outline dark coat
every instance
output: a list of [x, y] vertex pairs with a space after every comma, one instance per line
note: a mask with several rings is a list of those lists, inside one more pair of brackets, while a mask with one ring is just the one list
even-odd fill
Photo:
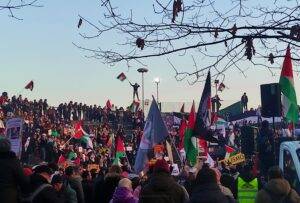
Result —
[[235, 203], [235, 200], [232, 198], [228, 196], [225, 196], [221, 191], [219, 187], [216, 183], [211, 183], [209, 184], [197, 185], [194, 189], [190, 198], [190, 203]]
[[[39, 192], [33, 200], [33, 203], [60, 203], [64, 202], [59, 198], [57, 193], [53, 187], [51, 186], [47, 187], [46, 187], [40, 192]], [[30, 181], [32, 186], [32, 192], [36, 191], [41, 185], [45, 184], [49, 184], [49, 182], [42, 176], [38, 174], [34, 174], [30, 177]]]
[[266, 184], [264, 189], [260, 190], [257, 194], [256, 199], [256, 203], [276, 203], [276, 201], [280, 202], [280, 200], [284, 200], [285, 198], [285, 202], [294, 203], [298, 203], [300, 202], [300, 198], [296, 191], [290, 187], [290, 185], [288, 181], [284, 179], [272, 179]]
[[182, 187], [177, 183], [175, 181], [169, 174], [162, 172], [158, 173], [154, 173], [152, 177], [151, 176], [149, 182], [142, 188], [139, 199], [139, 202], [144, 203], [182, 203], [186, 201], [185, 194], [185, 193]]
[[62, 199], [64, 203], [77, 203], [77, 196], [75, 190], [72, 189], [67, 181], [63, 183], [63, 185], [61, 189], [58, 193], [59, 198], [61, 198]]
[[29, 181], [29, 180], [24, 174], [19, 161], [13, 152], [8, 152], [6, 153], [0, 153], [0, 199], [1, 203], [14, 203], [18, 201], [19, 194], [18, 191], [18, 187], [19, 185], [24, 192], [27, 187], [28, 189]]
[[88, 180], [83, 180], [82, 183], [83, 191], [84, 193], [85, 203], [92, 203], [93, 201], [93, 182]]
[[97, 199], [99, 198], [100, 199], [102, 203], [109, 203], [112, 198], [116, 188], [121, 178], [122, 177], [118, 174], [114, 173], [109, 173], [105, 176], [104, 180], [102, 184], [98, 184], [97, 188], [95, 191], [95, 196], [98, 192]]
[[78, 203], [83, 203], [85, 202], [83, 189], [81, 180], [82, 181], [81, 177], [77, 176], [79, 177], [74, 177], [68, 178], [69, 183], [72, 189], [75, 190], [77, 197], [77, 199]]

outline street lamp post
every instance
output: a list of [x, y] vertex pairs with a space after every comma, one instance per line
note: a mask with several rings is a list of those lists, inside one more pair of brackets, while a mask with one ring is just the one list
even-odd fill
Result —
[[148, 71], [148, 69], [144, 68], [139, 68], [137, 71], [142, 74], [142, 105], [143, 113], [145, 113], [144, 110], [145, 112], [144, 101], [144, 73], [147, 73]]
[[160, 80], [157, 76], [154, 80], [154, 81], [156, 84], [156, 95], [157, 103], [159, 103], [159, 86]]

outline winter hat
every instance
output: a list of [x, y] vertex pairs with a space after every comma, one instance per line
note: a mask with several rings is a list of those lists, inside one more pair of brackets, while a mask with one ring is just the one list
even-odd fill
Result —
[[132, 184], [131, 180], [128, 179], [128, 178], [124, 178], [120, 180], [118, 184], [118, 187], [124, 187], [129, 189], [132, 190]]
[[154, 172], [165, 172], [170, 173], [170, 168], [167, 162], [163, 159], [158, 159], [155, 164], [154, 167]]

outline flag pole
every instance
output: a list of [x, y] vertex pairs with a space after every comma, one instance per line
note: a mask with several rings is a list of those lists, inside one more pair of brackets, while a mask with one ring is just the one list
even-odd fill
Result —
[[174, 140], [170, 135], [170, 133], [168, 136], [171, 142], [171, 149], [172, 147], [173, 146], [175, 150], [178, 157], [179, 157], [181, 166], [180, 165], [180, 169], [182, 165], [183, 167], [183, 161], [181, 157], [179, 152], [178, 151], [177, 147], [175, 145]]
[[64, 145], [61, 146], [63, 147], [70, 142], [70, 141], [73, 137], [71, 135], [71, 138], [67, 140], [64, 144]]

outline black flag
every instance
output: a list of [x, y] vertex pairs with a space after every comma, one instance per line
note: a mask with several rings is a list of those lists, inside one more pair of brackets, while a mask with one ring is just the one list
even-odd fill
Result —
[[194, 131], [194, 136], [212, 142], [218, 142], [218, 140], [217, 139], [213, 137], [213, 133], [212, 132], [209, 128], [211, 125], [211, 106], [212, 108], [211, 101], [211, 79], [210, 70], [207, 75], [207, 76], [200, 103], [198, 109], [196, 117], [196, 121]]

